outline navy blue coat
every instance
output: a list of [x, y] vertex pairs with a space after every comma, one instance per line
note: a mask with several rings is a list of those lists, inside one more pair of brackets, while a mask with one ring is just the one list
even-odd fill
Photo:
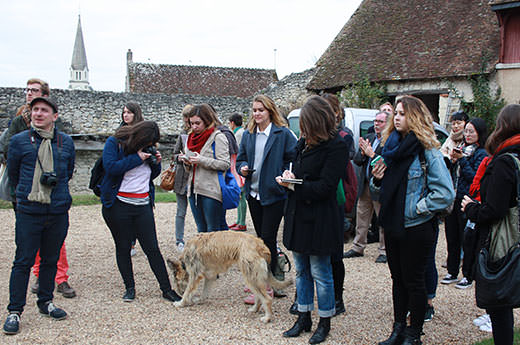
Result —
[[475, 175], [482, 161], [487, 155], [486, 150], [482, 147], [478, 147], [471, 156], [467, 157], [463, 157], [459, 159], [458, 164], [460, 168], [459, 173], [457, 184], [456, 197], [458, 199], [462, 199], [465, 195], [469, 195], [469, 188], [473, 181]]
[[53, 152], [54, 166], [58, 181], [56, 186], [52, 189], [51, 196], [51, 204], [44, 204], [26, 199], [31, 192], [35, 167], [37, 163], [37, 155], [42, 139], [36, 131], [32, 128], [15, 135], [11, 138], [9, 145], [7, 163], [8, 175], [10, 183], [15, 189], [15, 193], [17, 205], [17, 211], [32, 214], [61, 214], [68, 211], [72, 202], [68, 184], [73, 175], [75, 159], [75, 149], [72, 139], [64, 133], [54, 129], [54, 137], [51, 142]]
[[[263, 206], [272, 204], [287, 197], [286, 189], [278, 184], [275, 180], [275, 176], [281, 176], [284, 170], [289, 169], [289, 162], [293, 161], [295, 155], [296, 143], [296, 139], [290, 130], [285, 127], [278, 127], [272, 124], [270, 133], [264, 149], [263, 162], [259, 178], [259, 186], [260, 202]], [[253, 169], [254, 163], [256, 140], [256, 130], [254, 134], [245, 130], [240, 144], [239, 153], [237, 157], [236, 168], [237, 172], [241, 174], [240, 167], [247, 166]], [[250, 195], [251, 175], [247, 175], [245, 181], [246, 195]]]
[[[122, 182], [125, 173], [130, 170], [144, 163], [137, 153], [125, 155], [123, 148], [115, 137], [110, 136], [105, 144], [103, 152], [103, 166], [105, 170], [105, 175], [100, 185], [101, 195], [100, 194], [101, 201], [104, 207], [109, 208], [113, 205]], [[151, 171], [149, 195], [152, 205], [154, 201], [154, 188], [153, 179], [159, 175], [161, 171], [161, 165], [160, 164], [151, 165]]]

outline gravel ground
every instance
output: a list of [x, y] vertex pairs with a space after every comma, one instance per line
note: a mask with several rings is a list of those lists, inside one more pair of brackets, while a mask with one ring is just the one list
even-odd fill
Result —
[[[205, 304], [178, 309], [162, 298], [156, 281], [140, 248], [137, 255], [133, 258], [137, 297], [133, 303], [122, 303], [123, 284], [115, 263], [114, 244], [102, 218], [99, 206], [79, 206], [71, 209], [69, 234], [66, 242], [70, 269], [70, 284], [76, 289], [78, 296], [69, 300], [56, 293], [54, 303], [69, 312], [69, 317], [62, 321], [49, 320], [37, 312], [35, 295], [28, 293], [27, 306], [21, 320], [21, 332], [14, 336], [0, 335], [0, 343], [5, 344], [236, 344], [306, 344], [311, 333], [304, 333], [300, 338], [286, 339], [280, 335], [291, 326], [296, 318], [288, 313], [295, 287], [288, 287], [289, 298], [275, 299], [273, 306], [274, 320], [267, 325], [259, 321], [260, 314], [249, 314], [242, 300], [246, 295], [243, 291], [244, 284], [240, 273], [235, 267], [220, 277]], [[332, 320], [332, 328], [326, 344], [375, 344], [389, 334], [392, 322], [391, 285], [387, 265], [374, 263], [377, 253], [376, 244], [368, 245], [364, 257], [344, 260], [346, 271], [344, 298], [347, 312]], [[472, 320], [482, 312], [474, 304], [474, 289], [459, 290], [451, 286], [439, 285], [435, 302], [435, 316], [433, 321], [425, 324], [424, 344], [470, 344], [491, 335], [481, 332], [472, 325]], [[14, 214], [12, 210], [0, 210], [2, 238], [0, 244], [0, 260], [5, 263], [0, 268], [1, 281], [0, 300], [7, 306], [10, 269], [14, 254]], [[156, 222], [160, 246], [164, 257], [177, 256], [173, 227], [176, 203], [156, 205]], [[440, 277], [447, 273], [440, 266], [446, 254], [444, 235], [440, 234], [437, 258]], [[197, 230], [188, 211], [185, 239], [193, 236]], [[234, 223], [236, 210], [228, 213], [229, 222]], [[251, 221], [248, 215], [248, 233], [254, 233]], [[318, 315], [313, 313], [314, 329], [317, 323]], [[289, 274], [294, 278], [294, 270]]]

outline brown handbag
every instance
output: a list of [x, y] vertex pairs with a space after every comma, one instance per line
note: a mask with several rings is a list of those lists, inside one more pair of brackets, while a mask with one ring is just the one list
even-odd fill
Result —
[[174, 186], [176, 171], [176, 166], [174, 162], [172, 162], [168, 168], [163, 172], [161, 174], [161, 178], [160, 187], [164, 190], [170, 191], [173, 190]]

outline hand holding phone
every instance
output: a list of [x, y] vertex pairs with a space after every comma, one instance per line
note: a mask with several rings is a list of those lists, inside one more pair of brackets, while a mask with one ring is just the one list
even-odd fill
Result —
[[371, 167], [373, 167], [380, 162], [379, 164], [385, 165], [386, 167], [385, 161], [384, 163], [384, 158], [380, 155], [376, 156], [370, 163]]

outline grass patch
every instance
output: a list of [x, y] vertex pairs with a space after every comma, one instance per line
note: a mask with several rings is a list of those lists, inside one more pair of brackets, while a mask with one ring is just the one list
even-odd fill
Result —
[[[520, 345], [520, 330], [519, 328], [515, 328], [514, 333], [513, 345]], [[494, 343], [492, 337], [490, 338], [488, 338], [481, 341], [473, 344], [474, 345], [493, 345]]]
[[[93, 194], [80, 194], [72, 195], [72, 206], [77, 206], [94, 205], [101, 204], [99, 197]], [[171, 193], [163, 192], [158, 191], [155, 195], [155, 202], [160, 203], [167, 203], [176, 202], [176, 197], [175, 193]], [[0, 209], [12, 209], [12, 203], [4, 200], [0, 200]]]

